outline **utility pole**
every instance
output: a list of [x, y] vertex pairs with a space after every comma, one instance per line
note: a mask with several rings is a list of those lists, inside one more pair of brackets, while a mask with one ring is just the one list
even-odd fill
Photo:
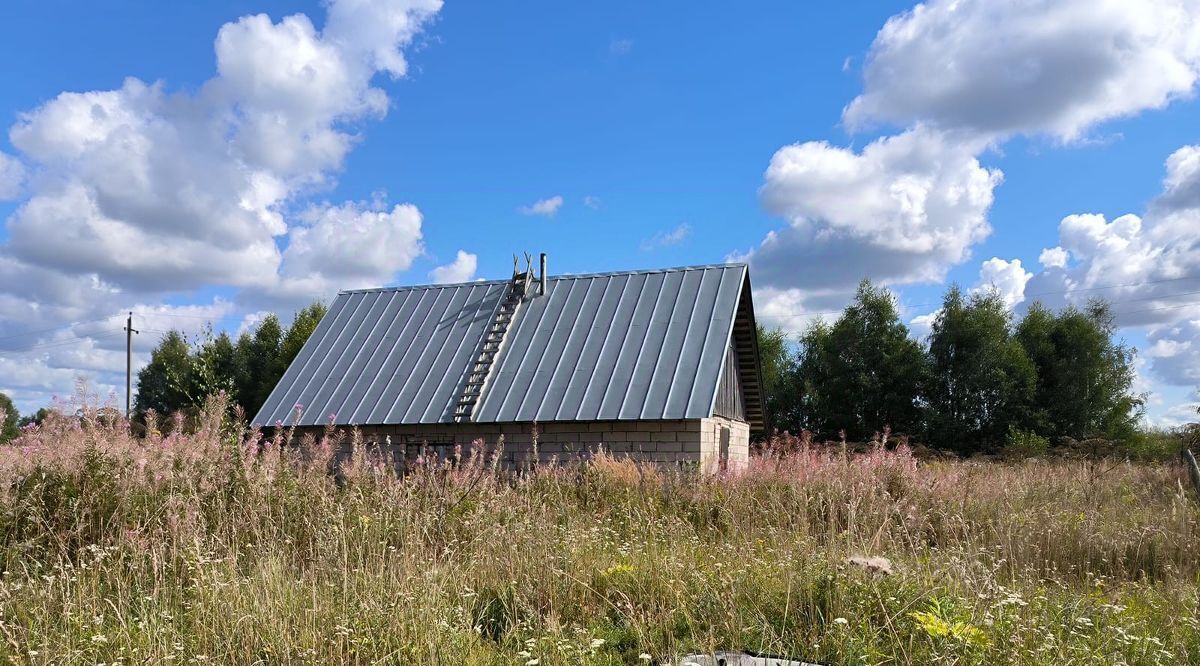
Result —
[[125, 329], [124, 329], [127, 334], [127, 365], [126, 388], [126, 414], [127, 422], [131, 417], [131, 379], [132, 357], [132, 335], [140, 332], [132, 328], [132, 312], [129, 312]]

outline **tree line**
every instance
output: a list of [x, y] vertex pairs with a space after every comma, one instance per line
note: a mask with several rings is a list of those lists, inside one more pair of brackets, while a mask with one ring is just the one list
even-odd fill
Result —
[[[133, 422], [140, 426], [151, 409], [161, 417], [181, 413], [188, 415], [195, 414], [208, 396], [224, 391], [228, 397], [231, 409], [240, 408], [247, 420], [255, 415], [327, 311], [326, 306], [318, 301], [299, 311], [285, 330], [276, 314], [269, 314], [250, 331], [244, 332], [234, 340], [224, 331], [214, 335], [210, 329], [193, 341], [177, 330], [166, 332], [152, 352], [150, 362], [137, 373], [137, 394], [134, 404]], [[22, 417], [9, 397], [0, 392], [0, 444], [16, 438], [23, 426], [41, 423], [55, 409], [42, 407], [33, 414]]]
[[893, 294], [864, 280], [851, 303], [832, 324], [819, 319], [804, 331], [794, 349], [780, 330], [759, 330], [768, 428], [797, 433], [805, 429], [821, 439], [865, 440], [886, 427], [935, 447], [964, 453], [997, 451], [1007, 446], [1054, 441], [1061, 438], [1123, 440], [1135, 437], [1145, 400], [1132, 392], [1135, 350], [1115, 338], [1114, 316], [1109, 305], [1095, 298], [1084, 307], [1071, 306], [1056, 312], [1037, 302], [1018, 319], [996, 291], [966, 294], [955, 285], [946, 292], [926, 341], [915, 340], [901, 320]]
[[17, 437], [25, 426], [32, 424], [40, 424], [52, 411], [48, 408], [40, 408], [33, 414], [21, 416], [10, 397], [4, 393], [0, 393], [0, 444], [11, 441]]
[[[1112, 309], [1101, 299], [1055, 312], [1036, 302], [1018, 319], [995, 291], [966, 294], [957, 287], [949, 288], [925, 341], [915, 340], [901, 320], [893, 294], [863, 280], [851, 304], [832, 323], [820, 320], [807, 327], [794, 347], [780, 330], [758, 329], [768, 430], [809, 431], [818, 439], [864, 441], [886, 427], [934, 447], [964, 453], [996, 451], [1016, 443], [1042, 444], [1061, 438], [1127, 440], [1136, 436], [1144, 398], [1132, 393], [1134, 350], [1116, 339]], [[275, 315], [268, 315], [253, 329], [233, 339], [226, 333], [207, 332], [194, 341], [176, 330], [166, 334], [152, 352], [150, 362], [138, 372], [134, 421], [143, 422], [149, 410], [161, 415], [195, 412], [208, 396], [223, 390], [248, 419], [255, 415], [327, 310], [316, 302], [297, 313], [287, 329]], [[40, 421], [46, 409], [21, 420], [10, 400], [0, 393], [0, 442], [16, 436], [20, 424]]]
[[252, 418], [264, 404], [270, 393], [326, 312], [325, 304], [315, 303], [298, 312], [290, 326], [285, 329], [276, 315], [269, 314], [251, 331], [244, 332], [234, 341], [225, 331], [214, 335], [210, 330], [192, 342], [182, 332], [174, 331], [165, 334], [151, 354], [150, 362], [138, 372], [134, 419], [142, 423], [150, 410], [161, 416], [182, 412], [193, 413], [201, 407], [208, 396], [224, 391], [229, 398], [231, 406], [240, 407], [247, 419]]

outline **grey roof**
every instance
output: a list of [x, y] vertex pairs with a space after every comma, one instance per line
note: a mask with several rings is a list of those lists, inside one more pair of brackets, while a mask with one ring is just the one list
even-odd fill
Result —
[[[657, 270], [549, 277], [545, 295], [530, 295], [517, 310], [471, 421], [498, 422], [664, 419], [688, 419], [710, 417], [729, 340], [754, 329], [748, 270], [743, 263]], [[450, 423], [486, 331], [510, 282], [496, 281], [341, 292], [253, 421], [264, 425], [295, 420], [295, 405], [303, 405], [298, 425], [320, 425], [332, 421], [338, 425]], [[741, 381], [748, 386], [747, 410], [752, 422], [759, 420], [757, 346]]]

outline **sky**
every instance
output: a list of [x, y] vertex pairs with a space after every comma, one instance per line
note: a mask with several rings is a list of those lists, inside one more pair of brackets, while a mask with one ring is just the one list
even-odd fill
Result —
[[124, 400], [125, 315], [134, 312], [134, 372], [166, 331], [247, 330], [270, 311], [289, 321], [294, 310], [348, 288], [507, 278], [514, 253], [548, 253], [551, 274], [747, 261], [759, 320], [795, 336], [817, 317], [834, 317], [865, 276], [894, 290], [915, 338], [926, 335], [947, 285], [1000, 290], [1017, 316], [1035, 299], [1057, 308], [1099, 296], [1112, 302], [1121, 338], [1138, 349], [1136, 390], [1146, 394], [1148, 423], [1167, 426], [1194, 419], [1200, 383], [1200, 128], [1196, 95], [1200, 64], [1200, 0], [1033, 0], [858, 3], [852, 14], [819, 3], [443, 2], [439, 0], [231, 0], [185, 3], [48, 1], [5, 4], [0, 22], [0, 148], [0, 384], [24, 414], [74, 392], [81, 379], [96, 395]]

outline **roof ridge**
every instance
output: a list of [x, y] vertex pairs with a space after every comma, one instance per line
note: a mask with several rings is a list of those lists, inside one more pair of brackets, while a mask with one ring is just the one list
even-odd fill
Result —
[[[641, 269], [584, 273], [568, 273], [547, 276], [548, 281], [579, 279], [584, 278], [607, 277], [678, 272], [693, 270], [704, 270], [718, 268], [725, 268], [748, 267], [747, 262], [724, 262], [649, 269]], [[340, 290], [338, 294], [366, 293], [428, 289], [455, 288], [470, 286], [502, 285], [508, 283], [510, 279], [499, 279], [487, 280], [479, 279], [474, 281], [440, 284], [399, 285], [347, 290]]]

